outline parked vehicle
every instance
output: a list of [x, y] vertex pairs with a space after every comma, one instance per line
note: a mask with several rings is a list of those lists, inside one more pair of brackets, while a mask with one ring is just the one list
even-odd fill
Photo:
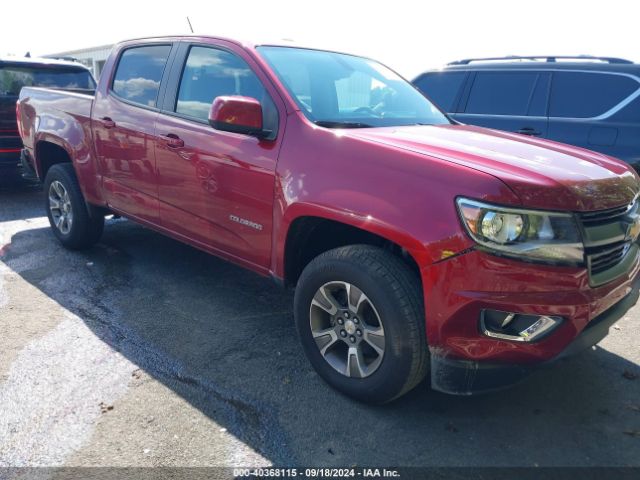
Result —
[[25, 154], [44, 183], [48, 216], [55, 236], [69, 249], [89, 247], [100, 239], [106, 213], [114, 212], [203, 250], [228, 259], [295, 288], [294, 315], [301, 342], [312, 365], [326, 381], [340, 391], [364, 401], [387, 402], [407, 392], [429, 373], [434, 389], [466, 395], [512, 384], [540, 365], [601, 341], [614, 321], [637, 300], [640, 179], [625, 163], [602, 154], [530, 137], [471, 126], [455, 126], [416, 89], [392, 71], [373, 60], [345, 54], [270, 44], [256, 46], [213, 37], [167, 37], [125, 42], [112, 49], [94, 96], [39, 88], [22, 88], [18, 109]]
[[463, 123], [515, 132], [562, 142], [597, 151], [619, 158], [632, 165], [636, 170], [640, 169], [640, 65], [624, 59], [597, 57], [511, 57], [480, 59], [468, 59], [451, 63], [441, 70], [426, 72], [416, 78], [414, 84], [454, 119]]
[[16, 122], [16, 104], [20, 90], [23, 86], [31, 86], [91, 92], [95, 89], [95, 82], [89, 70], [81, 64], [76, 62], [29, 58], [10, 58], [0, 59], [0, 176], [19, 173], [20, 155], [22, 144]]

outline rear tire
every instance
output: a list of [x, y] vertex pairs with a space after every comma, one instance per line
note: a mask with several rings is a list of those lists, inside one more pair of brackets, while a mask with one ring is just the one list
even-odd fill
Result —
[[64, 247], [74, 250], [87, 248], [98, 242], [103, 232], [104, 224], [104, 215], [91, 215], [88, 209], [72, 164], [68, 163], [60, 163], [52, 166], [47, 173], [44, 184], [46, 210], [52, 230]]
[[328, 251], [315, 258], [306, 266], [299, 279], [294, 302], [295, 321], [304, 350], [311, 363], [322, 378], [339, 391], [360, 401], [379, 404], [391, 401], [403, 395], [423, 380], [428, 371], [429, 361], [425, 330], [425, 319], [420, 279], [399, 257], [376, 247], [365, 245], [353, 245]]

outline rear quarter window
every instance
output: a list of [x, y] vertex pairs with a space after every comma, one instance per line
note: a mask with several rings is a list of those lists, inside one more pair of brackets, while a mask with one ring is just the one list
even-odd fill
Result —
[[415, 86], [432, 100], [438, 106], [446, 112], [453, 112], [454, 104], [459, 91], [463, 84], [467, 72], [433, 72], [424, 74], [417, 78], [414, 82]]
[[133, 47], [126, 50], [122, 53], [113, 79], [112, 90], [117, 96], [125, 100], [148, 107], [155, 107], [163, 74], [171, 48], [171, 45], [150, 45], [152, 46]]
[[570, 72], [554, 72], [551, 90], [549, 116], [554, 117], [577, 118], [590, 118], [602, 115], [616, 106], [640, 88], [640, 83], [628, 76], [604, 73]]

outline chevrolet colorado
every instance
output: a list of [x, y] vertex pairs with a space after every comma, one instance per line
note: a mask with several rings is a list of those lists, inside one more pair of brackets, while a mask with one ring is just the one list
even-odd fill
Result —
[[640, 178], [628, 165], [601, 153], [521, 135], [454, 123], [398, 74], [373, 60], [341, 53], [270, 44], [256, 45], [220, 38], [196, 36], [151, 38], [124, 42], [113, 48], [94, 95], [23, 87], [18, 104], [19, 124], [27, 160], [45, 185], [47, 214], [54, 234], [65, 247], [78, 250], [99, 241], [107, 213], [124, 216], [174, 238], [295, 287], [294, 318], [304, 350], [315, 370], [336, 389], [359, 400], [382, 403], [401, 396], [429, 375], [432, 388], [449, 393], [468, 394], [498, 389], [524, 378], [533, 369], [601, 341], [612, 324], [637, 300]]

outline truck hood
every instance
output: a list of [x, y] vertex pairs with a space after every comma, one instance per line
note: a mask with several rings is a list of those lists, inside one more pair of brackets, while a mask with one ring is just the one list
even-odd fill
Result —
[[436, 126], [419, 126], [393, 127], [347, 130], [345, 134], [362, 140], [384, 144], [462, 165], [495, 176], [509, 186], [521, 199], [523, 206], [534, 208], [577, 211], [592, 211], [620, 206], [632, 202], [640, 189], [639, 178], [627, 164], [604, 155], [577, 147], [500, 131], [471, 126], [451, 125]]

